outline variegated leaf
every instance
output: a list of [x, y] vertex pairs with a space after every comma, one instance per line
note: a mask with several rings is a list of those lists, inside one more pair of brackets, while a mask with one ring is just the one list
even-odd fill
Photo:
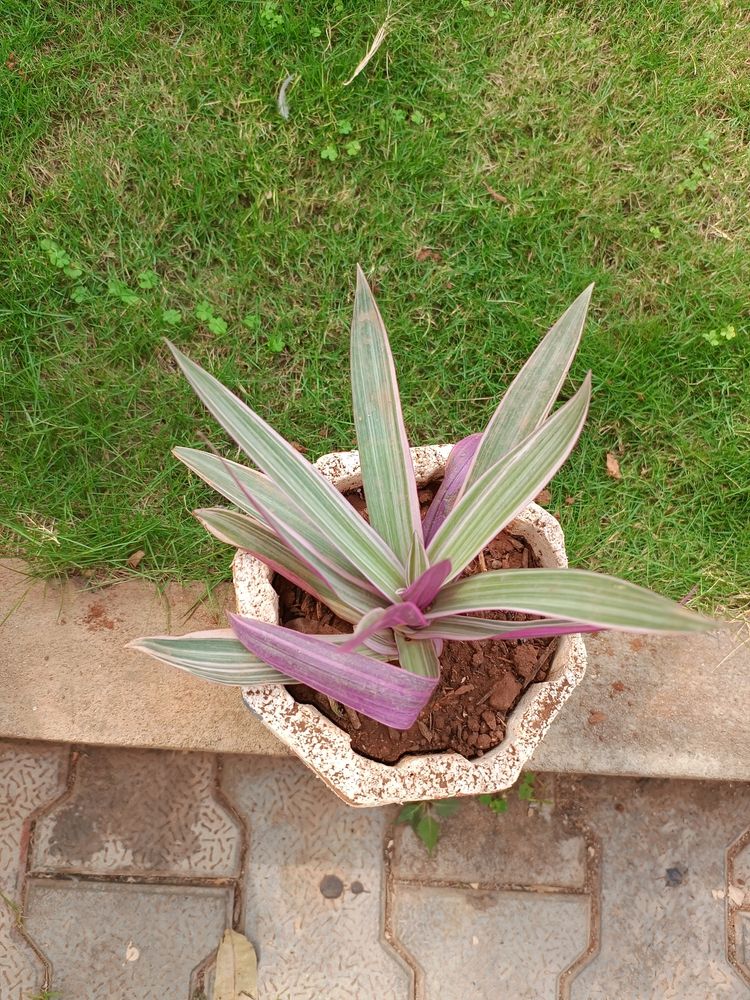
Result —
[[254, 517], [258, 517], [257, 505], [248, 500], [248, 495], [255, 497], [260, 504], [297, 533], [305, 536], [310, 545], [319, 551], [342, 571], [366, 584], [366, 579], [320, 523], [314, 522], [304, 515], [291, 498], [287, 496], [265, 474], [214, 454], [196, 449], [179, 447], [172, 450], [174, 455], [208, 484], [237, 507]]
[[340, 576], [333, 568], [321, 563], [307, 561], [309, 550], [303, 546], [297, 555], [271, 529], [252, 516], [220, 508], [197, 509], [194, 514], [210, 533], [226, 543], [250, 552], [277, 572], [316, 597], [344, 620], [357, 623], [365, 612], [386, 607], [385, 600], [368, 589]]
[[405, 670], [415, 674], [430, 678], [440, 678], [440, 667], [436, 645], [436, 640], [428, 640], [424, 641], [409, 638], [398, 631], [394, 633], [399, 653], [399, 661]]
[[397, 591], [406, 584], [404, 569], [388, 546], [343, 497], [311, 464], [268, 424], [212, 376], [171, 344], [170, 348], [178, 364], [197, 394], [225, 430], [282, 491], [289, 495], [309, 519], [325, 525], [365, 577], [389, 599], [395, 600]]
[[240, 641], [257, 656], [282, 672], [353, 709], [385, 725], [404, 730], [411, 726], [430, 697], [437, 681], [358, 653], [343, 653], [317, 637], [230, 614], [230, 623]]
[[543, 338], [508, 388], [481, 438], [463, 487], [462, 492], [478, 481], [493, 465], [521, 443], [547, 418], [561, 389], [579, 344], [593, 289], [593, 283], [582, 292]]
[[577, 393], [551, 417], [508, 455], [493, 466], [465, 492], [440, 527], [427, 548], [431, 565], [447, 558], [452, 564], [451, 574], [455, 577], [512, 519], [539, 491], [562, 465], [572, 450], [584, 424], [590, 397], [590, 373]]
[[421, 523], [414, 470], [403, 420], [395, 369], [385, 328], [378, 308], [362, 271], [358, 266], [354, 311], [351, 333], [351, 370], [353, 410], [364, 489], [370, 522], [400, 560], [406, 564], [415, 533], [420, 533]]
[[631, 631], [678, 632], [705, 631], [716, 627], [716, 623], [638, 585], [606, 575], [582, 569], [527, 569], [490, 571], [451, 583], [443, 589], [427, 615], [433, 622], [444, 616], [474, 611], [501, 610], [522, 612], [569, 619], [593, 626]]

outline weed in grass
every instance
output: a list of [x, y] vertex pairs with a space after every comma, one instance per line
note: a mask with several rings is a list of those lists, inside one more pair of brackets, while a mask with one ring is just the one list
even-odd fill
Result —
[[722, 344], [725, 344], [735, 339], [736, 335], [736, 330], [733, 325], [729, 324], [719, 329], [715, 329], [700, 335], [713, 347], [717, 347]]

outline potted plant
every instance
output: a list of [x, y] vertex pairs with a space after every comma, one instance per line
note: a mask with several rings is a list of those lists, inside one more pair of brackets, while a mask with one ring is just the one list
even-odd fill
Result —
[[578, 346], [591, 293], [585, 290], [546, 335], [506, 392], [485, 431], [446, 447], [408, 448], [394, 366], [383, 322], [362, 271], [358, 271], [351, 344], [352, 393], [358, 451], [325, 456], [313, 465], [213, 377], [171, 345], [176, 361], [207, 408], [261, 471], [238, 465], [210, 452], [179, 448], [174, 453], [238, 509], [203, 509], [194, 513], [212, 534], [238, 549], [233, 566], [238, 608], [227, 630], [139, 639], [131, 646], [205, 679], [242, 686], [247, 706], [350, 804], [369, 805], [489, 793], [510, 787], [585, 670], [586, 656], [580, 633], [608, 628], [660, 632], [705, 630], [712, 622], [635, 584], [583, 570], [568, 569], [562, 532], [556, 520], [532, 501], [569, 456], [582, 428], [590, 401], [591, 373], [568, 401], [551, 412]]

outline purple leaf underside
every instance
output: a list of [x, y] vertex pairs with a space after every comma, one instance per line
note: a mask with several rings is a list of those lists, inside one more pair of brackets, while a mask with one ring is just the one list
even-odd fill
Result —
[[446, 559], [441, 561], [430, 567], [417, 578], [403, 593], [403, 602], [412, 602], [424, 611], [434, 601], [442, 586], [451, 571], [451, 561]]
[[439, 680], [413, 674], [392, 665], [355, 653], [346, 653], [323, 642], [317, 637], [230, 614], [229, 619], [233, 631], [242, 644], [265, 662], [298, 681], [385, 725], [401, 730], [410, 728], [429, 699]]
[[373, 611], [364, 616], [352, 636], [341, 648], [344, 653], [356, 649], [377, 632], [387, 628], [393, 628], [404, 625], [416, 628], [427, 626], [427, 620], [418, 605], [412, 602], [404, 602], [392, 605], [382, 611]]
[[482, 438], [481, 432], [468, 436], [456, 443], [450, 453], [442, 482], [432, 502], [422, 523], [424, 541], [427, 546], [434, 535], [449, 513], [460, 493], [472, 465], [473, 460]]

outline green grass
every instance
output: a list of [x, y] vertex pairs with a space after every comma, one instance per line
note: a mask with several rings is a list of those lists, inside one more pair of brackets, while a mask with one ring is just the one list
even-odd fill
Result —
[[[158, 0], [119, 4], [5, 0], [0, 57], [2, 240], [0, 255], [3, 488], [0, 507], [6, 553], [23, 552], [41, 573], [87, 570], [121, 572], [134, 549], [147, 552], [137, 571], [154, 577], [219, 579], [227, 575], [229, 552], [206, 537], [188, 511], [212, 498], [169, 454], [171, 446], [200, 444], [200, 433], [226, 444], [169, 360], [161, 339], [167, 334], [312, 455], [352, 445], [346, 344], [356, 260], [372, 278], [391, 334], [410, 437], [414, 443], [452, 439], [482, 427], [506, 383], [547, 328], [588, 281], [597, 281], [594, 307], [572, 379], [594, 369], [594, 403], [580, 446], [551, 486], [573, 564], [616, 573], [678, 598], [695, 586], [703, 607], [740, 608], [750, 596], [748, 415], [750, 411], [750, 155], [750, 79], [745, 62], [748, 15], [737, 3], [544, 3], [428, 2], [396, 8], [387, 39], [363, 74], [343, 87], [387, 13], [384, 3], [258, 3]], [[288, 122], [277, 114], [275, 95], [286, 74], [295, 72]], [[52, 262], [42, 240], [52, 240], [83, 273], [71, 278]], [[702, 335], [732, 325], [737, 337], [712, 346]], [[606, 452], [618, 454], [623, 480], [606, 476]], [[162, 318], [164, 309], [180, 310], [182, 320], [173, 327]], [[140, 289], [138, 274], [156, 273], [156, 287]], [[114, 280], [137, 293], [128, 304]]]

